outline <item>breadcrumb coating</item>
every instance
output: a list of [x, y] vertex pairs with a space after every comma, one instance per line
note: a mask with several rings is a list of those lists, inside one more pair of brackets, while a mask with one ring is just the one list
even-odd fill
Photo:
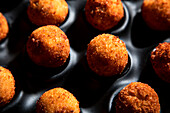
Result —
[[55, 25], [59, 26], [66, 18], [68, 13], [68, 5], [66, 1], [64, 0], [30, 0], [30, 5], [28, 7], [27, 11], [28, 17], [32, 23], [33, 23], [39, 26], [48, 25]]
[[143, 18], [148, 26], [152, 29], [154, 30], [158, 30], [163, 31], [170, 30], [170, 0], [144, 0], [142, 7], [142, 14]]
[[6, 19], [0, 11], [0, 41], [5, 38], [6, 38], [7, 34], [8, 34], [9, 30], [8, 24]]
[[128, 52], [127, 52], [125, 43], [116, 36], [109, 34], [102, 34], [100, 35], [99, 35], [93, 39], [92, 39], [88, 45], [87, 52], [87, 60], [88, 64], [92, 71], [93, 71], [99, 75], [102, 76], [112, 76], [117, 74], [121, 74], [128, 62]]
[[139, 82], [133, 82], [131, 83], [121, 90], [116, 101], [116, 113], [160, 113], [160, 109], [159, 98], [156, 92], [147, 84]]
[[162, 43], [158, 43], [160, 44], [151, 52], [151, 58], [150, 58], [153, 68], [158, 76], [163, 80], [169, 83], [170, 83], [170, 43], [166, 42]]
[[85, 13], [87, 21], [95, 28], [99, 30], [104, 31], [112, 28], [118, 24], [120, 20], [124, 17], [124, 11], [123, 6], [121, 0], [87, 0], [85, 7]]
[[80, 112], [79, 103], [75, 97], [68, 91], [62, 88], [56, 88], [52, 89], [44, 93], [39, 99], [36, 104], [37, 105], [36, 108], [37, 113], [78, 113]]
[[0, 107], [4, 106], [11, 101], [15, 94], [15, 82], [14, 78], [12, 74], [9, 70], [5, 68], [0, 66]]
[[58, 27], [54, 25], [46, 25], [48, 26], [44, 26], [40, 27], [32, 32], [27, 42], [26, 48], [27, 46], [27, 51], [28, 55], [32, 61], [36, 64], [40, 66], [49, 67], [58, 67], [64, 64], [69, 56], [70, 48], [69, 40], [64, 32]]

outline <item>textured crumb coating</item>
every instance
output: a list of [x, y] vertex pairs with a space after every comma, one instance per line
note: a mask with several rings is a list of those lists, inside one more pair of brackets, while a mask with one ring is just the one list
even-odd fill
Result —
[[120, 20], [124, 17], [124, 11], [123, 6], [121, 0], [87, 0], [85, 7], [85, 13], [87, 21], [95, 28], [99, 30], [104, 31], [112, 28], [118, 24]]
[[54, 25], [46, 25], [48, 26], [44, 26], [37, 28], [39, 29], [34, 30], [30, 36], [27, 42], [27, 47], [26, 45], [27, 51], [27, 52], [31, 60], [36, 64], [40, 66], [49, 67], [58, 67], [64, 64], [69, 56], [70, 48], [69, 40], [64, 32], [58, 27]]
[[147, 84], [139, 82], [135, 82], [131, 83], [121, 90], [116, 101], [116, 113], [160, 113], [160, 109], [159, 98], [157, 94], [154, 90], [153, 88], [152, 88]]
[[9, 30], [8, 24], [6, 19], [0, 11], [0, 41], [5, 38], [6, 38], [7, 34], [8, 34]]
[[4, 106], [11, 101], [15, 94], [15, 82], [14, 78], [12, 74], [9, 70], [5, 68], [0, 66], [0, 107]]
[[72, 93], [71, 93], [68, 91], [62, 88], [56, 88], [52, 89], [44, 93], [39, 99], [36, 104], [36, 109], [37, 113], [78, 113], [80, 112], [79, 103]]
[[68, 13], [68, 5], [66, 1], [64, 0], [30, 0], [30, 3], [27, 10], [28, 17], [32, 23], [33, 23], [39, 26], [48, 25], [55, 25], [59, 26], [66, 18]]
[[123, 6], [121, 0], [87, 0], [87, 2], [85, 8], [85, 13], [87, 21], [95, 28], [99, 30], [104, 31], [112, 28], [118, 24], [120, 20], [124, 17], [124, 13]]
[[153, 68], [158, 76], [163, 80], [169, 83], [170, 83], [170, 43], [166, 42], [162, 43], [158, 43], [160, 44], [151, 52], [151, 58], [150, 58]]
[[93, 39], [92, 39], [88, 45], [87, 52], [87, 60], [88, 64], [92, 71], [93, 71], [99, 75], [102, 76], [112, 76], [117, 74], [121, 74], [128, 62], [128, 54], [125, 43], [116, 36], [109, 34], [103, 34], [99, 35]]
[[142, 7], [142, 13], [143, 19], [144, 19], [146, 23], [151, 29], [164, 31], [165, 30], [170, 30], [170, 0], [144, 0]]

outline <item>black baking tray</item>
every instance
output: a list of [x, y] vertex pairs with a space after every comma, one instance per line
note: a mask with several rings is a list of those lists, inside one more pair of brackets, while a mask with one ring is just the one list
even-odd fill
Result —
[[[170, 84], [166, 83], [160, 79], [158, 77], [155, 73], [150, 62], [150, 53], [159, 43], [166, 42], [170, 42], [170, 32], [156, 31], [150, 29], [143, 20], [141, 14], [141, 6], [144, 0], [122, 0], [124, 8], [125, 14], [124, 18], [114, 28], [103, 32], [95, 29], [86, 21], [84, 10], [86, 0], [66, 0], [69, 6], [69, 13], [66, 19], [60, 27], [66, 34], [70, 42], [71, 49], [69, 57], [64, 65], [58, 68], [46, 68], [35, 65], [29, 58], [25, 49], [25, 46], [28, 38], [32, 31], [39, 27], [32, 24], [28, 19], [26, 11], [29, 4], [29, 0], [16, 0], [14, 1], [6, 0], [0, 4], [0, 10], [7, 19], [9, 26], [9, 33], [6, 39], [3, 40], [0, 44], [0, 65], [9, 69], [14, 76], [16, 83], [16, 94], [10, 103], [5, 106], [0, 108], [0, 112], [5, 113], [11, 113], [15, 112], [20, 113], [36, 113], [36, 102], [43, 93], [48, 90], [57, 87], [63, 87], [72, 93], [80, 103], [81, 113], [115, 113], [115, 99], [120, 90], [131, 82], [135, 82], [137, 81], [149, 84], [158, 94], [161, 107], [161, 113], [170, 113], [170, 109], [169, 105], [170, 99], [169, 94]], [[89, 69], [86, 59], [86, 54], [87, 44], [96, 36], [103, 33], [109, 33], [117, 36], [125, 42], [128, 51], [129, 59], [128, 63], [122, 74], [111, 77], [100, 77]], [[9, 5], [9, 3], [14, 5]]]

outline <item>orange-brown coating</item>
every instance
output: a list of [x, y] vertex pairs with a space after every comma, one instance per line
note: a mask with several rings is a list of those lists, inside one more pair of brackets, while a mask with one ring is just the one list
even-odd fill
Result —
[[39, 99], [36, 104], [36, 109], [37, 113], [78, 113], [80, 112], [79, 103], [72, 93], [71, 93], [68, 91], [62, 88], [58, 88], [60, 87], [56, 88], [55, 88], [45, 92]]
[[151, 58], [150, 58], [153, 68], [158, 76], [163, 80], [169, 83], [170, 83], [170, 43], [166, 42], [162, 43], [158, 43], [160, 44], [151, 52]]
[[117, 74], [121, 74], [125, 67], [128, 62], [128, 52], [127, 52], [125, 43], [116, 36], [109, 34], [103, 34], [99, 35], [93, 39], [92, 39], [88, 45], [87, 52], [87, 60], [88, 64], [92, 71], [93, 71], [99, 75], [102, 76], [112, 76]]
[[170, 0], [144, 0], [142, 7], [142, 13], [143, 19], [144, 19], [146, 23], [151, 29], [164, 31], [165, 30], [170, 30]]
[[38, 65], [45, 67], [58, 67], [64, 64], [69, 56], [70, 48], [69, 40], [64, 32], [58, 27], [54, 25], [46, 25], [48, 26], [44, 26], [40, 27], [32, 32], [27, 42], [27, 47], [26, 45], [27, 51], [27, 52], [31, 60]]
[[1, 107], [5, 105], [11, 101], [15, 94], [15, 82], [14, 78], [12, 74], [9, 70], [5, 68], [0, 66], [0, 107]]
[[104, 31], [112, 28], [118, 24], [120, 20], [124, 17], [124, 11], [123, 6], [121, 0], [87, 0], [85, 7], [85, 13], [87, 21], [95, 28], [99, 30]]
[[28, 7], [27, 11], [28, 17], [32, 23], [33, 23], [39, 26], [48, 25], [55, 25], [59, 26], [63, 21], [64, 23], [65, 18], [67, 17], [68, 11], [68, 5], [65, 0], [30, 0], [30, 5]]
[[7, 34], [8, 34], [9, 30], [8, 24], [6, 19], [0, 11], [0, 41], [5, 38], [6, 38]]
[[121, 90], [116, 101], [116, 113], [160, 113], [160, 109], [159, 98], [156, 92], [147, 84], [139, 82], [133, 82], [131, 83]]

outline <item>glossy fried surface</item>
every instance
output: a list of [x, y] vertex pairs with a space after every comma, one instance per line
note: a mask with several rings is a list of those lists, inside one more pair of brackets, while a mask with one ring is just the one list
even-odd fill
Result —
[[9, 70], [5, 68], [0, 66], [0, 107], [1, 107], [5, 105], [11, 101], [15, 94], [15, 82], [14, 78], [12, 74]]
[[67, 16], [68, 12], [68, 5], [66, 1], [64, 0], [30, 0], [30, 5], [28, 7], [27, 11], [28, 17], [32, 23], [33, 23], [39, 26], [48, 25], [55, 25], [59, 26], [63, 21], [64, 23], [64, 21]]
[[99, 75], [102, 76], [112, 76], [117, 74], [121, 74], [128, 62], [128, 52], [127, 52], [125, 43], [116, 36], [109, 34], [102, 34], [97, 36], [93, 39], [92, 39], [88, 45], [87, 52], [87, 60], [88, 64], [92, 71], [93, 71]]
[[143, 19], [144, 19], [146, 23], [151, 29], [164, 31], [165, 30], [170, 30], [170, 0], [144, 0], [142, 7], [142, 13]]
[[69, 56], [70, 48], [69, 40], [66, 35], [61, 29], [54, 25], [46, 25], [48, 26], [44, 26], [40, 27], [32, 32], [27, 42], [26, 48], [27, 46], [27, 52], [31, 60], [36, 64], [40, 66], [49, 67], [58, 67], [64, 64]]
[[79, 103], [75, 97], [68, 91], [62, 88], [55, 88], [53, 89], [52, 89], [48, 91], [47, 91], [41, 96], [37, 102], [36, 107], [36, 109], [37, 113], [78, 113], [80, 112]]
[[87, 21], [95, 28], [99, 30], [104, 31], [112, 28], [118, 24], [120, 20], [124, 17], [124, 13], [123, 6], [121, 0], [87, 0], [87, 2], [85, 6], [85, 13]]
[[5, 38], [6, 38], [7, 35], [9, 31], [9, 29], [7, 21], [3, 14], [0, 12], [0, 41]]
[[160, 113], [160, 109], [159, 98], [156, 92], [147, 84], [139, 82], [133, 82], [131, 83], [121, 90], [116, 101], [116, 113]]
[[153, 68], [158, 76], [163, 80], [169, 83], [170, 83], [170, 43], [166, 42], [162, 43], [158, 43], [160, 44], [151, 52], [151, 58], [150, 58]]

